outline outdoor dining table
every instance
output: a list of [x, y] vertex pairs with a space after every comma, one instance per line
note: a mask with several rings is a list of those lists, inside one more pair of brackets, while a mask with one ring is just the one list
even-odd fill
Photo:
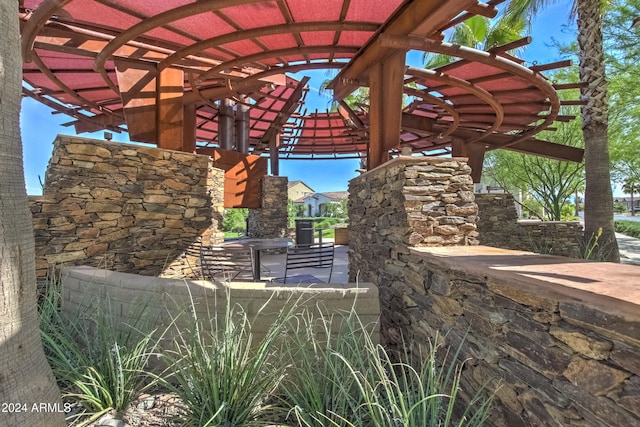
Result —
[[226, 242], [221, 245], [223, 247], [233, 249], [250, 249], [253, 254], [253, 273], [254, 281], [261, 281], [260, 260], [260, 251], [269, 249], [286, 248], [291, 245], [291, 239], [287, 238], [269, 238], [265, 239], [251, 238], [249, 239], [243, 239]]

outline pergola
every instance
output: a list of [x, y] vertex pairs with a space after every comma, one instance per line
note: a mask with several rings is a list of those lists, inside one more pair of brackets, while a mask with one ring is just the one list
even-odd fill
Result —
[[[536, 134], [572, 117], [561, 115], [561, 105], [576, 105], [578, 101], [561, 102], [556, 91], [580, 86], [551, 84], [540, 72], [569, 65], [565, 62], [527, 67], [508, 51], [529, 43], [528, 39], [482, 51], [444, 43], [442, 32], [475, 15], [495, 17], [500, 0], [485, 3], [468, 0], [20, 0], [24, 81], [23, 93], [73, 118], [69, 123], [78, 133], [101, 130], [128, 131], [132, 141], [151, 142], [162, 148], [192, 152], [215, 148], [271, 157], [272, 170], [277, 174], [278, 158], [323, 158], [364, 157], [369, 169], [379, 166], [407, 146], [414, 154], [468, 156], [475, 181], [479, 181], [485, 151], [500, 148], [570, 161], [582, 161], [582, 149], [535, 139]], [[293, 79], [291, 73], [320, 69], [338, 69], [338, 73], [329, 86], [340, 105], [337, 111], [308, 112], [304, 106], [308, 78]], [[449, 55], [456, 61], [434, 70], [407, 67], [405, 53], [413, 49]], [[352, 108], [341, 100], [359, 87], [370, 87], [369, 103]]]

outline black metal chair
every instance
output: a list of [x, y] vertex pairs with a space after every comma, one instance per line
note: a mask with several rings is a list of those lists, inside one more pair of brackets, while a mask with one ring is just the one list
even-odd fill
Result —
[[200, 262], [203, 274], [208, 279], [221, 278], [227, 281], [238, 279], [249, 280], [254, 280], [253, 273], [253, 260], [252, 251], [249, 249], [228, 248], [216, 246], [202, 246], [200, 253]]
[[[284, 277], [272, 279], [274, 283], [286, 284], [287, 282], [291, 283], [308, 284], [321, 283], [329, 283], [331, 279], [334, 257], [334, 242], [326, 242], [316, 244], [292, 246], [287, 249], [286, 260], [285, 273]], [[299, 269], [308, 269], [310, 268], [329, 268], [329, 274], [326, 282], [322, 281], [316, 277], [310, 274], [295, 275], [290, 276], [288, 271]]]

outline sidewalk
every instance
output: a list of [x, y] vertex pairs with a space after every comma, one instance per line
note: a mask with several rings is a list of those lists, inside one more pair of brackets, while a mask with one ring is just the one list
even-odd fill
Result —
[[640, 239], [630, 237], [616, 232], [616, 236], [619, 248], [621, 264], [628, 264], [640, 266]]

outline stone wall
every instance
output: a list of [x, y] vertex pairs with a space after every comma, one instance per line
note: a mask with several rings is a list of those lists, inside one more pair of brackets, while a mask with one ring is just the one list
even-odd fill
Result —
[[279, 238], [288, 237], [288, 178], [279, 176], [263, 176], [261, 184], [261, 209], [250, 209], [248, 219], [248, 236], [252, 238]]
[[351, 180], [349, 187], [349, 244], [350, 282], [359, 278], [379, 285], [393, 278], [383, 277], [388, 266], [402, 271], [406, 266], [401, 257], [407, 253], [407, 246], [431, 246], [476, 244], [477, 234], [476, 230], [477, 206], [474, 201], [473, 184], [468, 166], [464, 161], [457, 159], [400, 157], [389, 162], [383, 167], [375, 169]]
[[284, 305], [300, 299], [300, 306], [317, 313], [319, 309], [328, 315], [351, 311], [352, 306], [364, 325], [375, 325], [374, 339], [378, 339], [378, 329], [379, 301], [376, 288], [369, 283], [350, 284], [327, 284], [310, 287], [266, 287], [262, 283], [222, 284], [205, 281], [185, 280], [140, 276], [81, 266], [64, 268], [61, 275], [63, 295], [62, 310], [75, 318], [79, 318], [98, 303], [106, 298], [112, 311], [119, 314], [119, 320], [124, 324], [131, 324], [130, 317], [139, 315], [141, 306], [145, 307], [146, 315], [165, 323], [157, 325], [160, 331], [172, 325], [177, 330], [186, 321], [185, 316], [177, 317], [183, 311], [193, 306], [195, 313], [200, 319], [223, 318], [229, 299], [233, 305], [238, 304], [252, 321], [253, 341], [257, 342], [262, 338], [268, 327], [276, 318]]
[[54, 150], [47, 170], [43, 196], [30, 198], [36, 242], [36, 260], [38, 277], [45, 276], [49, 267], [54, 264], [102, 266], [111, 270], [154, 276], [163, 274], [176, 275], [187, 265], [181, 257], [187, 244], [202, 236], [204, 241], [215, 243], [224, 238], [221, 232], [223, 195], [223, 171], [213, 168], [209, 157], [205, 156], [141, 146], [59, 135], [54, 143]]
[[[393, 286], [403, 298], [396, 306], [406, 323], [402, 333], [405, 341], [411, 343], [413, 353], [427, 348], [437, 335], [446, 347], [461, 348], [460, 360], [466, 360], [461, 384], [467, 397], [486, 384], [497, 395], [488, 425], [507, 427], [530, 426], [625, 426], [640, 425], [640, 309], [637, 279], [640, 267], [606, 263], [592, 263], [560, 257], [526, 253], [480, 246], [461, 248], [412, 248], [413, 263], [404, 280], [397, 280]], [[381, 305], [388, 305], [381, 291]], [[391, 338], [386, 333], [382, 340]]]
[[475, 198], [478, 208], [478, 224], [479, 242], [483, 245], [509, 249], [520, 250], [571, 257], [579, 257], [583, 232], [580, 222], [576, 221], [518, 221], [514, 198], [508, 193], [476, 193]]
[[[350, 188], [350, 276], [373, 282], [378, 288], [381, 310], [381, 343], [389, 350], [398, 354], [427, 354], [430, 343], [439, 340], [450, 353], [438, 352], [439, 362], [450, 363], [450, 356], [460, 347], [460, 360], [467, 360], [462, 368], [461, 399], [467, 399], [484, 386], [497, 395], [488, 425], [507, 427], [530, 426], [589, 426], [638, 425], [640, 421], [640, 364], [636, 355], [640, 350], [640, 292], [637, 281], [640, 268], [603, 263], [590, 263], [580, 260], [472, 245], [475, 240], [473, 195], [467, 196], [467, 168], [456, 160], [425, 159], [418, 170], [425, 174], [448, 167], [449, 180], [439, 174], [437, 183], [421, 176], [419, 197], [407, 186], [414, 183], [416, 160], [397, 159], [352, 180]], [[445, 225], [459, 224], [460, 237], [434, 236], [442, 219]], [[455, 193], [446, 182], [464, 182]], [[459, 195], [456, 203], [450, 206], [452, 192]], [[447, 215], [461, 210], [470, 215]]]

